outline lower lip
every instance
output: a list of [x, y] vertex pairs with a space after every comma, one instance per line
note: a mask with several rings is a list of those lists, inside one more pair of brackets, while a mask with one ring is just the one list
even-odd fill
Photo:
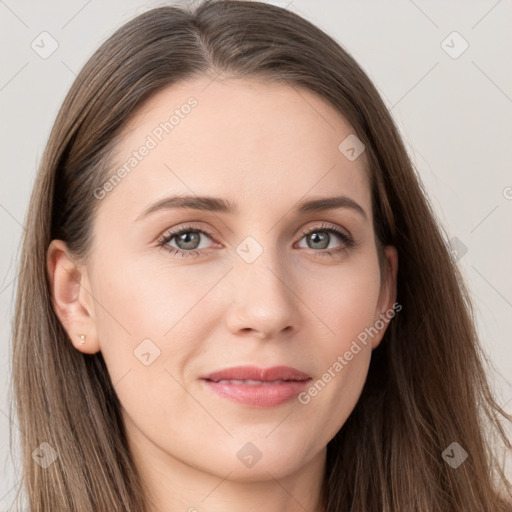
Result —
[[222, 383], [202, 379], [205, 383], [213, 392], [230, 400], [248, 406], [263, 408], [278, 406], [294, 398], [307, 387], [311, 379], [300, 381], [288, 381], [272, 385], [250, 385]]

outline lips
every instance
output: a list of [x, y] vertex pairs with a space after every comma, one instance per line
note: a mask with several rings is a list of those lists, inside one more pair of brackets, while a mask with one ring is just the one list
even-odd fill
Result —
[[261, 368], [253, 366], [241, 366], [217, 371], [200, 378], [206, 389], [221, 397], [237, 404], [255, 408], [268, 408], [278, 406], [290, 401], [306, 388], [309, 384], [311, 377], [298, 369], [286, 366], [277, 366], [269, 368]]
[[258, 385], [265, 383], [270, 383], [277, 384], [284, 381], [305, 381], [310, 379], [309, 375], [295, 368], [287, 366], [277, 366], [269, 368], [261, 368], [254, 366], [239, 366], [214, 372], [200, 378], [214, 382], [227, 381], [236, 381], [235, 384]]

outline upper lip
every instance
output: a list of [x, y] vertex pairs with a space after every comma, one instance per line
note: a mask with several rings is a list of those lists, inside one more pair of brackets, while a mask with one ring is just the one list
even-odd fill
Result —
[[254, 366], [239, 366], [216, 371], [200, 378], [214, 381], [225, 380], [250, 380], [266, 382], [281, 380], [289, 380], [302, 381], [310, 379], [309, 375], [295, 368], [286, 366], [278, 366], [267, 368], [261, 368]]

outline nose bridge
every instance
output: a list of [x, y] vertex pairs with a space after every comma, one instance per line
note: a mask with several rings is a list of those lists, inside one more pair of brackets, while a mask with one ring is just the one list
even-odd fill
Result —
[[273, 236], [265, 236], [265, 245], [249, 235], [236, 248], [236, 255], [232, 272], [230, 286], [232, 297], [231, 312], [229, 316], [230, 328], [235, 330], [251, 328], [268, 336], [288, 327], [297, 327], [297, 299], [293, 292], [294, 288], [291, 275], [280, 251], [276, 244], [270, 241]]
[[289, 286], [291, 285], [286, 282], [291, 279], [288, 272], [286, 262], [282, 253], [272, 239], [272, 236], [266, 236], [265, 242], [261, 243], [257, 241], [254, 237], [249, 236], [236, 247], [236, 253], [234, 277], [242, 283], [245, 282], [247, 287], [251, 289], [254, 296], [262, 292], [267, 298], [267, 300], [271, 300], [281, 297], [287, 297], [290, 293]]

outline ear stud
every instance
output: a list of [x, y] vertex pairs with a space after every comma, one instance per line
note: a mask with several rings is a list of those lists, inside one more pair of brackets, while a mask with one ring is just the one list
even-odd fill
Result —
[[86, 341], [85, 342], [86, 335], [84, 334], [80, 334], [80, 339], [79, 343], [80, 345], [84, 345]]

